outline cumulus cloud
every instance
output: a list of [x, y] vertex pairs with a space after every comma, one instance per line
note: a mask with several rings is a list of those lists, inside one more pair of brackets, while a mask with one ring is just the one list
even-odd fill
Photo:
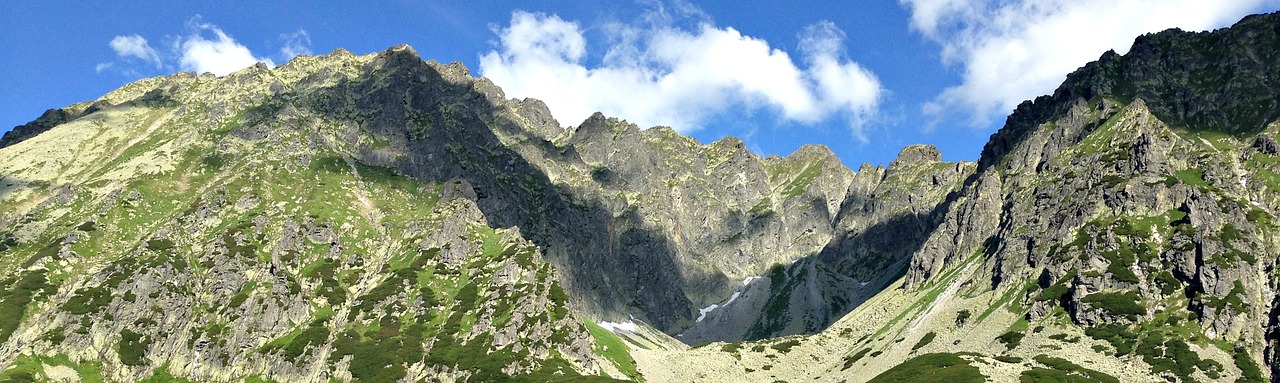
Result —
[[940, 46], [943, 63], [962, 67], [962, 83], [946, 89], [924, 108], [926, 113], [937, 115], [954, 112], [970, 113], [975, 124], [988, 122], [1010, 111], [1023, 100], [1050, 93], [1065, 79], [1065, 75], [1111, 49], [1121, 53], [1126, 52], [1137, 35], [1176, 27], [1186, 30], [1203, 30], [1226, 26], [1268, 2], [1275, 4], [1276, 0], [1088, 0], [1066, 1], [1029, 0], [899, 0], [912, 12], [911, 27]]
[[[845, 118], [861, 140], [861, 123], [874, 115], [883, 92], [875, 75], [845, 57], [843, 47], [844, 34], [830, 22], [817, 23], [800, 33], [800, 63], [785, 51], [729, 27], [717, 27], [705, 19], [687, 27], [678, 27], [668, 14], [652, 13], [636, 24], [611, 24], [600, 27], [608, 46], [598, 64], [588, 64], [588, 41], [578, 24], [553, 15], [515, 11], [507, 27], [494, 29], [499, 38], [498, 48], [480, 56], [480, 71], [514, 97], [534, 97], [545, 101], [561, 122], [577, 123], [597, 111], [624, 118], [643, 126], [668, 125], [683, 131], [699, 130], [710, 116], [736, 112], [751, 113], [758, 109], [768, 109], [785, 120], [809, 124], [836, 117]], [[687, 16], [697, 9], [676, 9]]]
[[[216, 25], [205, 22], [198, 15], [187, 21], [186, 35], [166, 36], [168, 48], [159, 52], [151, 46], [146, 38], [136, 34], [115, 36], [108, 44], [120, 59], [110, 62], [102, 62], [95, 65], [94, 69], [96, 73], [112, 72], [132, 77], [141, 75], [149, 70], [139, 70], [135, 60], [140, 60], [154, 66], [158, 70], [175, 70], [193, 71], [199, 73], [209, 72], [222, 76], [261, 62], [274, 67], [274, 61], [267, 57], [255, 55], [249, 48], [238, 42]], [[310, 36], [305, 29], [299, 29], [294, 32], [278, 35], [281, 46], [276, 57], [286, 61], [298, 55], [308, 55], [312, 53]]]
[[137, 34], [126, 36], [116, 36], [109, 42], [109, 46], [114, 50], [117, 55], [122, 58], [135, 58], [153, 64], [159, 69], [162, 65], [162, 61], [156, 50], [151, 47], [146, 39]]
[[[214, 24], [200, 22], [196, 19], [190, 23], [191, 33], [177, 41], [177, 48], [179, 55], [179, 64], [182, 69], [199, 73], [210, 72], [219, 76], [228, 74], [252, 65], [258, 62], [263, 62], [270, 66], [275, 66], [274, 62], [268, 58], [257, 57], [245, 46], [237, 42]], [[205, 37], [206, 32], [212, 34], [211, 38]]]

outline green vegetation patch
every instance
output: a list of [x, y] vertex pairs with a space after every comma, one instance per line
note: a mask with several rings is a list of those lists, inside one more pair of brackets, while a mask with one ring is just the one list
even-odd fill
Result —
[[1251, 358], [1247, 350], [1244, 347], [1238, 346], [1233, 349], [1232, 355], [1234, 364], [1241, 372], [1241, 377], [1236, 380], [1237, 383], [1263, 383], [1268, 381], [1264, 376], [1262, 371], [1255, 361]]
[[1035, 357], [1035, 361], [1049, 368], [1034, 367], [1023, 372], [1018, 379], [1022, 383], [1119, 383], [1118, 379], [1111, 375], [1079, 366], [1065, 359], [1047, 356], [1042, 354]]
[[310, 325], [305, 328], [297, 330], [278, 339], [274, 340], [263, 347], [261, 351], [269, 353], [273, 352], [282, 351], [285, 359], [291, 362], [297, 362], [299, 357], [305, 354], [309, 351], [320, 347], [327, 343], [330, 335], [330, 331], [325, 325], [323, 320], [315, 320]]
[[771, 336], [785, 327], [788, 319], [789, 306], [792, 291], [806, 279], [807, 273], [802, 272], [793, 277], [789, 275], [789, 269], [794, 269], [796, 264], [789, 268], [781, 265], [775, 265], [769, 270], [770, 286], [770, 293], [764, 309], [764, 315], [760, 316], [746, 334], [746, 339], [751, 340], [763, 339]]
[[18, 327], [22, 320], [27, 306], [32, 302], [46, 297], [55, 292], [55, 287], [47, 282], [44, 269], [22, 273], [19, 277], [10, 277], [0, 282], [0, 343], [6, 342]]
[[1183, 382], [1196, 381], [1191, 377], [1197, 368], [1211, 378], [1218, 378], [1224, 367], [1218, 362], [1211, 359], [1201, 359], [1198, 354], [1192, 351], [1187, 343], [1180, 339], [1168, 339], [1162, 332], [1155, 332], [1147, 335], [1136, 349], [1138, 355], [1141, 355], [1144, 361], [1151, 366], [1151, 371], [1158, 374], [1168, 372], [1180, 377]]
[[1107, 324], [1088, 328], [1085, 329], [1086, 335], [1096, 339], [1108, 341], [1116, 351], [1115, 356], [1122, 356], [1131, 353], [1137, 342], [1138, 336], [1124, 325], [1116, 324]]
[[1070, 284], [1074, 279], [1078, 273], [1074, 268], [1050, 286], [1044, 288], [1036, 298], [1037, 301], [1059, 301], [1070, 289]]
[[816, 161], [809, 164], [795, 177], [781, 187], [781, 194], [786, 199], [790, 199], [798, 196], [802, 194], [806, 188], [810, 186], [822, 172], [822, 161]]
[[997, 337], [997, 340], [1004, 344], [1007, 349], [1011, 350], [1017, 347], [1025, 336], [1024, 332], [1013, 331], [1009, 331]]
[[584, 319], [583, 322], [586, 328], [593, 337], [595, 341], [594, 353], [604, 357], [609, 360], [622, 372], [631, 379], [638, 380], [642, 377], [638, 372], [635, 360], [631, 357], [629, 350], [620, 337], [605, 329], [589, 319]]
[[971, 365], [969, 361], [962, 358], [958, 354], [944, 353], [932, 353], [918, 356], [908, 360], [880, 374], [868, 381], [868, 383], [895, 383], [928, 382], [978, 383], [985, 382], [985, 377], [978, 368]]
[[79, 383], [103, 383], [104, 379], [101, 372], [101, 364], [89, 361], [78, 363], [72, 362], [67, 355], [45, 356], [37, 356], [25, 354], [19, 354], [6, 369], [0, 372], [0, 382], [8, 383], [29, 382], [39, 382], [46, 381], [47, 376], [43, 376], [44, 366], [63, 366], [71, 368], [77, 373]]
[[935, 339], [936, 335], [934, 332], [929, 332], [923, 336], [910, 350], [915, 351], [931, 343]]
[[794, 339], [772, 344], [771, 348], [783, 353], [788, 353], [791, 349], [800, 344], [801, 341]]
[[1093, 307], [1098, 308], [1111, 315], [1123, 316], [1130, 320], [1136, 320], [1139, 315], [1145, 315], [1147, 308], [1141, 303], [1141, 299], [1136, 291], [1130, 291], [1126, 292], [1101, 292], [1088, 295], [1081, 299], [1081, 302], [1089, 304]]
[[116, 348], [121, 363], [130, 366], [141, 366], [147, 364], [145, 358], [148, 349], [153, 341], [151, 337], [145, 337], [128, 329], [122, 329], [120, 333], [121, 338]]
[[844, 363], [841, 370], [847, 370], [853, 366], [857, 362], [869, 353], [872, 350], [869, 348], [865, 348], [855, 353], [850, 355], [846, 355], [843, 359]]

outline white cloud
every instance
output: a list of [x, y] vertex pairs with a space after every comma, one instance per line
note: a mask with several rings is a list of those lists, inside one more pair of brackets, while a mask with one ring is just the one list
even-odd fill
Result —
[[938, 115], [957, 111], [970, 114], [975, 124], [989, 122], [1010, 111], [1023, 100], [1050, 93], [1065, 79], [1065, 75], [1099, 56], [1109, 48], [1124, 54], [1136, 36], [1175, 27], [1187, 30], [1204, 30], [1228, 25], [1266, 3], [1277, 4], [1277, 0], [1087, 0], [1065, 1], [1033, 0], [899, 0], [912, 11], [912, 28], [940, 45], [944, 64], [962, 66], [962, 84], [946, 89], [924, 108], [927, 113]]
[[101, 73], [106, 70], [111, 68], [114, 64], [110, 62], [103, 62], [95, 65], [95, 72], [97, 73]]
[[142, 60], [153, 64], [159, 69], [162, 65], [161, 60], [155, 49], [151, 47], [146, 39], [136, 34], [127, 36], [115, 36], [109, 43], [109, 45], [119, 57], [126, 58], [130, 57]]
[[[861, 123], [875, 114], [883, 90], [873, 74], [843, 56], [843, 33], [830, 22], [817, 23], [801, 34], [802, 67], [787, 53], [760, 39], [744, 35], [735, 29], [717, 27], [704, 20], [689, 28], [676, 27], [670, 16], [660, 10], [645, 17], [645, 23], [604, 25], [601, 29], [610, 44], [598, 65], [587, 66], [588, 42], [578, 24], [556, 16], [515, 11], [508, 26], [494, 31], [499, 35], [498, 49], [480, 56], [480, 71], [514, 97], [534, 97], [544, 100], [561, 122], [575, 124], [597, 111], [627, 119], [642, 126], [667, 125], [682, 131], [697, 130], [712, 115], [736, 112], [750, 113], [761, 108], [776, 112], [782, 119], [803, 123], [814, 123], [837, 116], [845, 118], [861, 140]], [[677, 9], [681, 17], [700, 14], [695, 10]]]
[[[270, 66], [275, 66], [274, 62], [267, 58], [255, 57], [249, 49], [237, 42], [215, 25], [207, 23], [200, 23], [196, 18], [190, 25], [191, 33], [178, 41], [176, 45], [179, 53], [179, 64], [182, 69], [199, 73], [210, 72], [220, 76], [228, 74], [252, 65], [258, 62], [263, 62]], [[204, 36], [205, 32], [213, 33], [213, 38], [209, 39]]]
[[313, 53], [310, 48], [311, 40], [307, 31], [303, 29], [299, 29], [292, 33], [281, 34], [279, 39], [285, 43], [280, 50], [279, 55], [286, 61], [300, 55], [312, 55]]

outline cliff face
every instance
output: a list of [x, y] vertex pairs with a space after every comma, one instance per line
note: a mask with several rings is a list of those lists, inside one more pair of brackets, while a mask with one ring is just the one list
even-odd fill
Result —
[[[913, 257], [904, 285], [915, 288], [968, 257], [983, 257], [982, 271], [973, 280], [996, 289], [1025, 286], [1021, 299], [1028, 320], [1035, 320], [1061, 312], [1096, 338], [1109, 341], [1119, 356], [1142, 351], [1143, 347], [1165, 348], [1172, 338], [1201, 337], [1238, 345], [1252, 358], [1273, 358], [1275, 277], [1273, 269], [1278, 251], [1274, 213], [1278, 206], [1271, 147], [1280, 116], [1280, 65], [1276, 65], [1276, 42], [1280, 32], [1280, 16], [1273, 14], [1248, 17], [1229, 29], [1198, 34], [1172, 30], [1137, 38], [1131, 52], [1122, 56], [1109, 52], [1071, 75], [1055, 93], [1020, 105], [985, 149], [976, 174], [950, 203], [945, 220]], [[1149, 330], [1152, 323], [1168, 324], [1178, 330]], [[1199, 372], [1214, 375], [1209, 366]]]

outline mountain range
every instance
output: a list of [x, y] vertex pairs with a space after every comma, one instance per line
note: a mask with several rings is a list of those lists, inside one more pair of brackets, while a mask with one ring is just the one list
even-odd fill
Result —
[[325, 55], [301, 56], [273, 69], [259, 64], [225, 76], [189, 73], [139, 80], [91, 101], [51, 110], [0, 139], [0, 381], [224, 381], [228, 382], [419, 381], [779, 381], [1262, 382], [1280, 378], [1279, 222], [1280, 188], [1280, 14], [1265, 14], [1213, 32], [1168, 31], [1140, 36], [1124, 56], [1111, 51], [1069, 75], [1054, 93], [1020, 104], [974, 162], [946, 162], [932, 145], [909, 145], [887, 167], [863, 163], [854, 171], [822, 145], [807, 145], [787, 156], [760, 157], [733, 136], [706, 145], [664, 126], [645, 128], [600, 113], [566, 129], [538, 99], [508, 99], [500, 88], [461, 65], [425, 61], [408, 45], [360, 56], [341, 49]]

